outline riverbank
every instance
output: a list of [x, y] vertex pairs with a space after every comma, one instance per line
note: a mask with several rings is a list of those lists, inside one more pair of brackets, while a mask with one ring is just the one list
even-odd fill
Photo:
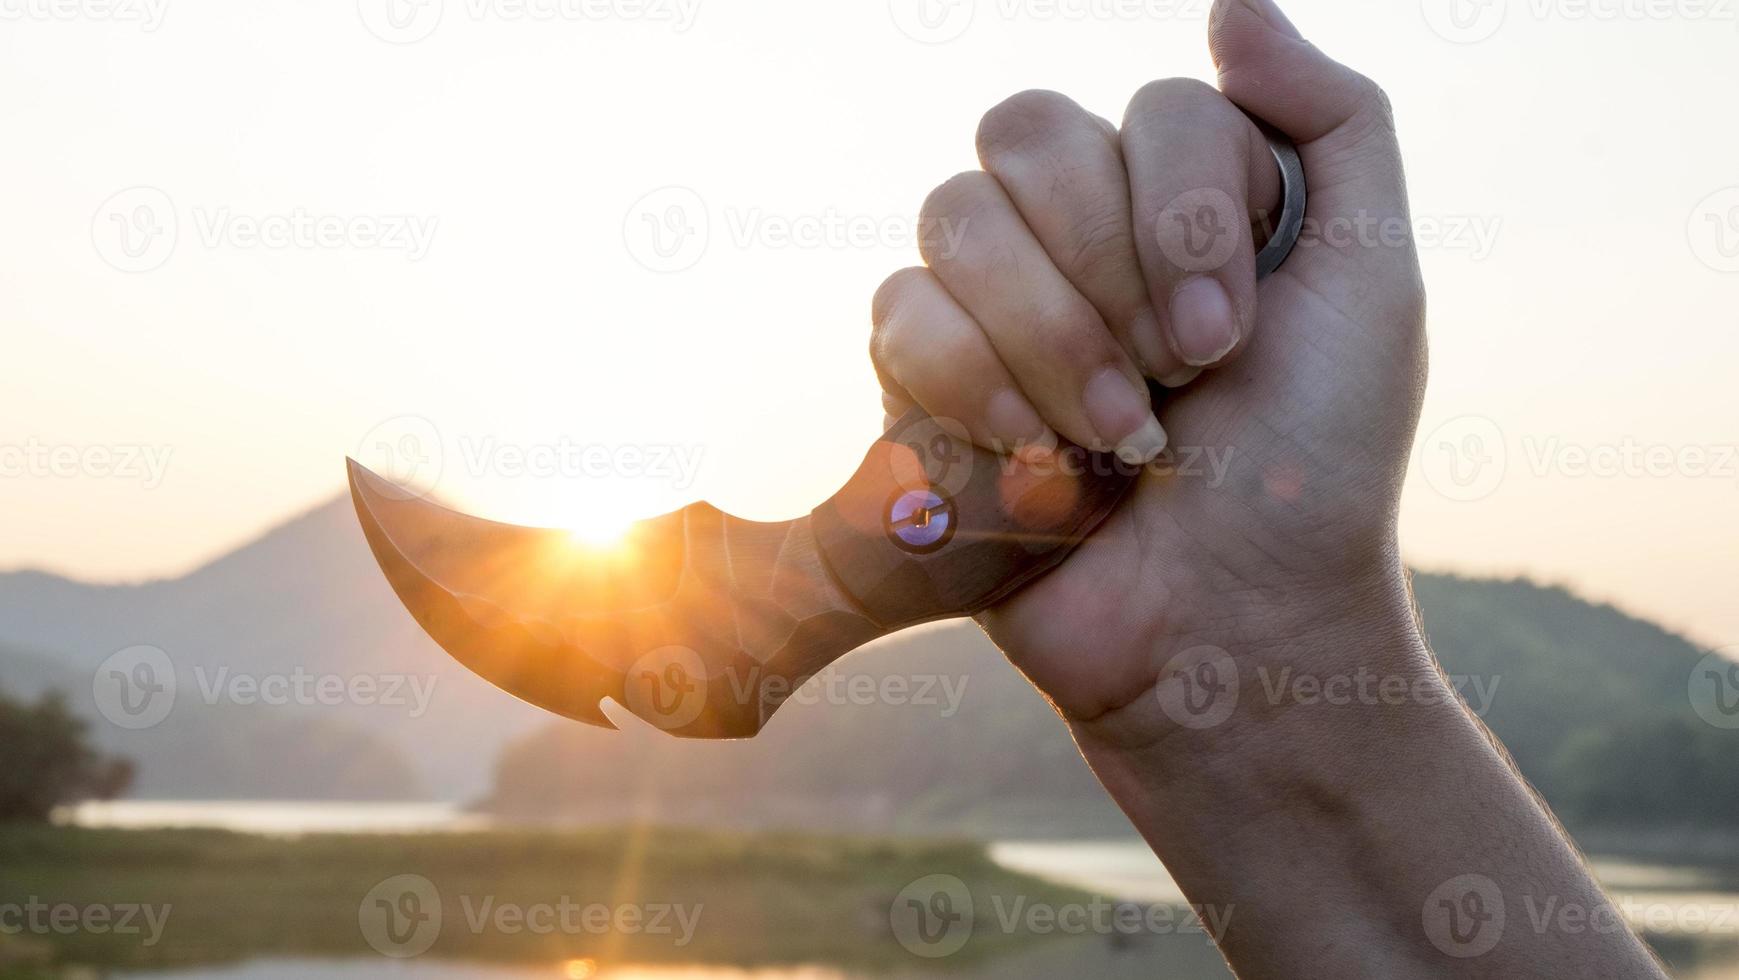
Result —
[[[980, 905], [1061, 905], [1092, 901], [1085, 892], [999, 867], [981, 844], [638, 828], [271, 837], [212, 830], [136, 830], [0, 826], [0, 911], [14, 936], [7, 946], [61, 966], [157, 969], [229, 962], [245, 957], [394, 957], [403, 954], [488, 962], [705, 963], [752, 967], [827, 962], [871, 969], [915, 962], [889, 916], [908, 897], [949, 922], [948, 889], [912, 885], [939, 874], [957, 879]], [[961, 962], [995, 958], [1043, 938], [1027, 930], [980, 929], [954, 957]]]

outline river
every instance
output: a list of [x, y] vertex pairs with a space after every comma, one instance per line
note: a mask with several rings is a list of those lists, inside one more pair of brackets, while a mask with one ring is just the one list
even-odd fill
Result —
[[[1593, 866], [1619, 909], [1671, 963], [1676, 980], [1739, 980], [1739, 893], [1715, 876], [1692, 869], [1596, 858]], [[58, 815], [63, 822], [92, 827], [210, 827], [262, 834], [448, 832], [487, 828], [490, 821], [449, 804], [209, 801], [118, 801], [83, 805]], [[752, 971], [701, 963], [680, 967], [603, 966], [586, 959], [509, 966], [449, 961], [431, 957], [403, 961], [285, 959], [262, 956], [223, 966], [114, 973], [110, 976], [154, 980], [357, 980], [382, 976], [406, 980], [502, 980], [538, 977], [578, 980], [855, 980], [861, 975], [825, 964]], [[1180, 929], [1110, 943], [1102, 936], [1064, 939], [981, 966], [940, 966], [915, 959], [912, 968], [874, 976], [907, 978], [1048, 977], [1068, 974], [1153, 980], [1228, 976], [1203, 934]], [[1153, 906], [1183, 906], [1187, 902], [1162, 865], [1140, 841], [1001, 841], [990, 845], [991, 857], [1005, 867], [1082, 888], [1107, 898]], [[1520, 922], [1539, 921], [1542, 909], [1521, 909]]]

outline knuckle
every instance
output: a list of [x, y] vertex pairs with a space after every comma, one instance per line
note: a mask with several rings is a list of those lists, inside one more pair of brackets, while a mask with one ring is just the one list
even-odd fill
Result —
[[955, 217], [969, 215], [982, 209], [991, 198], [991, 188], [994, 178], [982, 171], [965, 171], [955, 175], [933, 189], [926, 198], [920, 210], [921, 215], [927, 218]]
[[1377, 82], [1362, 74], [1352, 73], [1349, 86], [1351, 104], [1347, 108], [1347, 115], [1354, 120], [1362, 117], [1373, 130], [1394, 131], [1393, 105], [1389, 95]]
[[1069, 364], [1103, 358], [1103, 345], [1097, 341], [1107, 332], [1100, 318], [1092, 307], [1076, 296], [1035, 299], [1026, 311], [1026, 329], [1030, 338], [1062, 363]]
[[1127, 205], [1104, 204], [1100, 206], [1085, 208], [1070, 220], [1069, 239], [1073, 244], [1071, 254], [1064, 258], [1064, 264], [1078, 276], [1109, 277], [1128, 275], [1134, 268], [1134, 248]]
[[1230, 105], [1218, 89], [1200, 80], [1191, 78], [1167, 78], [1148, 82], [1136, 91], [1129, 104], [1127, 118], [1132, 119], [1142, 115], [1208, 106], [1219, 107], [1223, 104]]
[[921, 349], [921, 358], [926, 374], [934, 372], [942, 385], [951, 390], [962, 389], [961, 377], [981, 378], [988, 373], [983, 363], [984, 347], [978, 337], [963, 331], [944, 330], [925, 337]]
[[1063, 124], [1078, 116], [1083, 110], [1065, 95], [1049, 90], [1032, 89], [1017, 93], [988, 110], [981, 119], [976, 133], [976, 145], [981, 159], [989, 160], [1020, 151], [1050, 137]]
[[886, 378], [921, 399], [933, 399], [960, 390], [962, 377], [981, 377], [988, 373], [983, 357], [983, 346], [972, 334], [950, 329], [933, 329], [915, 318], [899, 317], [889, 327], [873, 332], [870, 349], [872, 363]]
[[994, 205], [1001, 193], [1000, 186], [994, 177], [982, 171], [967, 171], [956, 175], [932, 190], [920, 208], [920, 251], [928, 263], [953, 257], [942, 253], [940, 246], [945, 236], [935, 233], [939, 229], [964, 229], [970, 226], [974, 217]]
[[1193, 148], [1196, 153], [1240, 159], [1257, 130], [1247, 115], [1217, 89], [1196, 79], [1167, 79], [1144, 86], [1128, 106], [1123, 128], [1137, 147], [1180, 142]]
[[1345, 143], [1362, 151], [1393, 154], [1397, 138], [1396, 124], [1389, 96], [1377, 83], [1361, 75], [1355, 75], [1347, 101], [1342, 107], [1344, 118], [1341, 127]]
[[1388, 94], [1379, 83], [1364, 75], [1358, 73], [1355, 77], [1355, 88], [1359, 93], [1361, 102], [1373, 110], [1385, 115], [1392, 115], [1392, 103]]
[[893, 319], [894, 312], [904, 300], [916, 288], [921, 285], [921, 280], [930, 274], [923, 267], [908, 267], [899, 270], [888, 276], [877, 289], [872, 297], [871, 308], [872, 324], [877, 331], [885, 329]]
[[1384, 118], [1393, 120], [1394, 108], [1392, 100], [1387, 90], [1379, 86], [1375, 86], [1374, 93], [1374, 100], [1377, 110]]
[[871, 332], [868, 348], [871, 363], [883, 381], [884, 386], [890, 384], [903, 385], [903, 371], [899, 368], [900, 356], [900, 343], [893, 329], [879, 325]]

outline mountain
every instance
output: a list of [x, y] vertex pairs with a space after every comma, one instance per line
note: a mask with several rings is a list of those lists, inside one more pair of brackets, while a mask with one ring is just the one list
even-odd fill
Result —
[[[373, 562], [346, 497], [294, 519], [185, 577], [130, 586], [91, 585], [33, 571], [0, 575], [0, 686], [27, 695], [46, 687], [63, 688], [92, 723], [92, 735], [104, 750], [131, 757], [140, 765], [134, 795], [162, 798], [468, 798], [486, 786], [496, 754], [505, 741], [539, 722], [541, 713], [496, 690], [456, 664], [425, 636], [399, 604]], [[161, 649], [177, 683], [167, 718], [149, 728], [127, 729], [112, 723], [97, 710], [94, 690], [109, 681], [98, 670], [113, 653], [141, 644]]]
[[[345, 498], [310, 511], [185, 577], [133, 586], [97, 586], [30, 571], [0, 575], [0, 687], [25, 695], [60, 687], [91, 720], [99, 748], [138, 761], [137, 795], [167, 798], [479, 798], [499, 814], [531, 819], [652, 815], [680, 821], [1035, 835], [1121, 833], [1127, 825], [1102, 794], [1049, 707], [971, 624], [949, 623], [912, 630], [852, 654], [794, 697], [754, 741], [715, 744], [671, 739], [626, 716], [620, 733], [559, 721], [498, 691], [453, 662], [417, 628], [378, 572]], [[1462, 687], [1529, 777], [1572, 826], [1730, 826], [1739, 806], [1739, 718], [1692, 706], [1705, 652], [1659, 626], [1533, 583], [1420, 574], [1414, 584], [1426, 631], [1447, 673], [1472, 679]], [[111, 655], [142, 643], [161, 649], [177, 682], [173, 706], [161, 724], [125, 729], [98, 712], [95, 694], [116, 674]]]
[[1625, 833], [1731, 829], [1739, 812], [1739, 706], [1727, 702], [1739, 677], [1722, 659], [1653, 623], [1629, 615], [1609, 605], [1588, 603], [1565, 590], [1524, 582], [1417, 575], [1415, 591], [1428, 638], [1448, 673], [1483, 679], [1492, 693], [1484, 720], [1503, 741], [1519, 767], [1569, 826]]
[[[668, 820], [1017, 836], [1126, 834], [1127, 825], [1098, 787], [1054, 713], [973, 626], [951, 624], [905, 634], [849, 657], [823, 676], [838, 690], [873, 690], [888, 679], [943, 678], [961, 695], [918, 704], [910, 697], [863, 704], [819, 688], [783, 709], [755, 741], [717, 745], [675, 741], [636, 724], [618, 735], [576, 725], [549, 725], [515, 744], [504, 754], [488, 808], [518, 818], [652, 816]], [[1527, 582], [1417, 574], [1415, 591], [1426, 631], [1446, 673], [1512, 752], [1519, 766], [1573, 830], [1635, 842], [1642, 829], [1678, 836], [1660, 846], [1670, 850], [1683, 833], [1728, 828], [1739, 809], [1739, 733], [1699, 717], [1688, 694], [1700, 680], [1704, 651], [1659, 627], [1560, 590]]]

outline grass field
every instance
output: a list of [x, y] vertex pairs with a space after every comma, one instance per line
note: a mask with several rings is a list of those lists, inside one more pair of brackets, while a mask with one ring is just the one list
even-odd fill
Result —
[[[891, 931], [889, 909], [904, 886], [932, 874], [956, 875], [970, 889], [979, 923], [992, 921], [992, 902], [1064, 903], [1088, 900], [1082, 894], [1001, 869], [977, 844], [659, 829], [497, 831], [416, 835], [318, 835], [281, 839], [212, 831], [132, 831], [0, 826], [0, 934], [0, 975], [27, 976], [31, 963], [87, 967], [161, 967], [216, 963], [257, 956], [375, 957], [358, 915], [379, 883], [405, 874], [426, 878], [442, 913], [438, 936], [423, 955], [467, 960], [553, 962], [586, 957], [602, 963], [698, 963], [749, 966], [820, 962], [872, 969], [915, 962]], [[999, 955], [1041, 937], [985, 927], [951, 960], [967, 964]], [[75, 917], [94, 914], [108, 925], [63, 927]], [[134, 908], [131, 933], [120, 933], [121, 916]], [[28, 926], [28, 907], [35, 907], [36, 927]], [[151, 942], [152, 916], [161, 924]]]

